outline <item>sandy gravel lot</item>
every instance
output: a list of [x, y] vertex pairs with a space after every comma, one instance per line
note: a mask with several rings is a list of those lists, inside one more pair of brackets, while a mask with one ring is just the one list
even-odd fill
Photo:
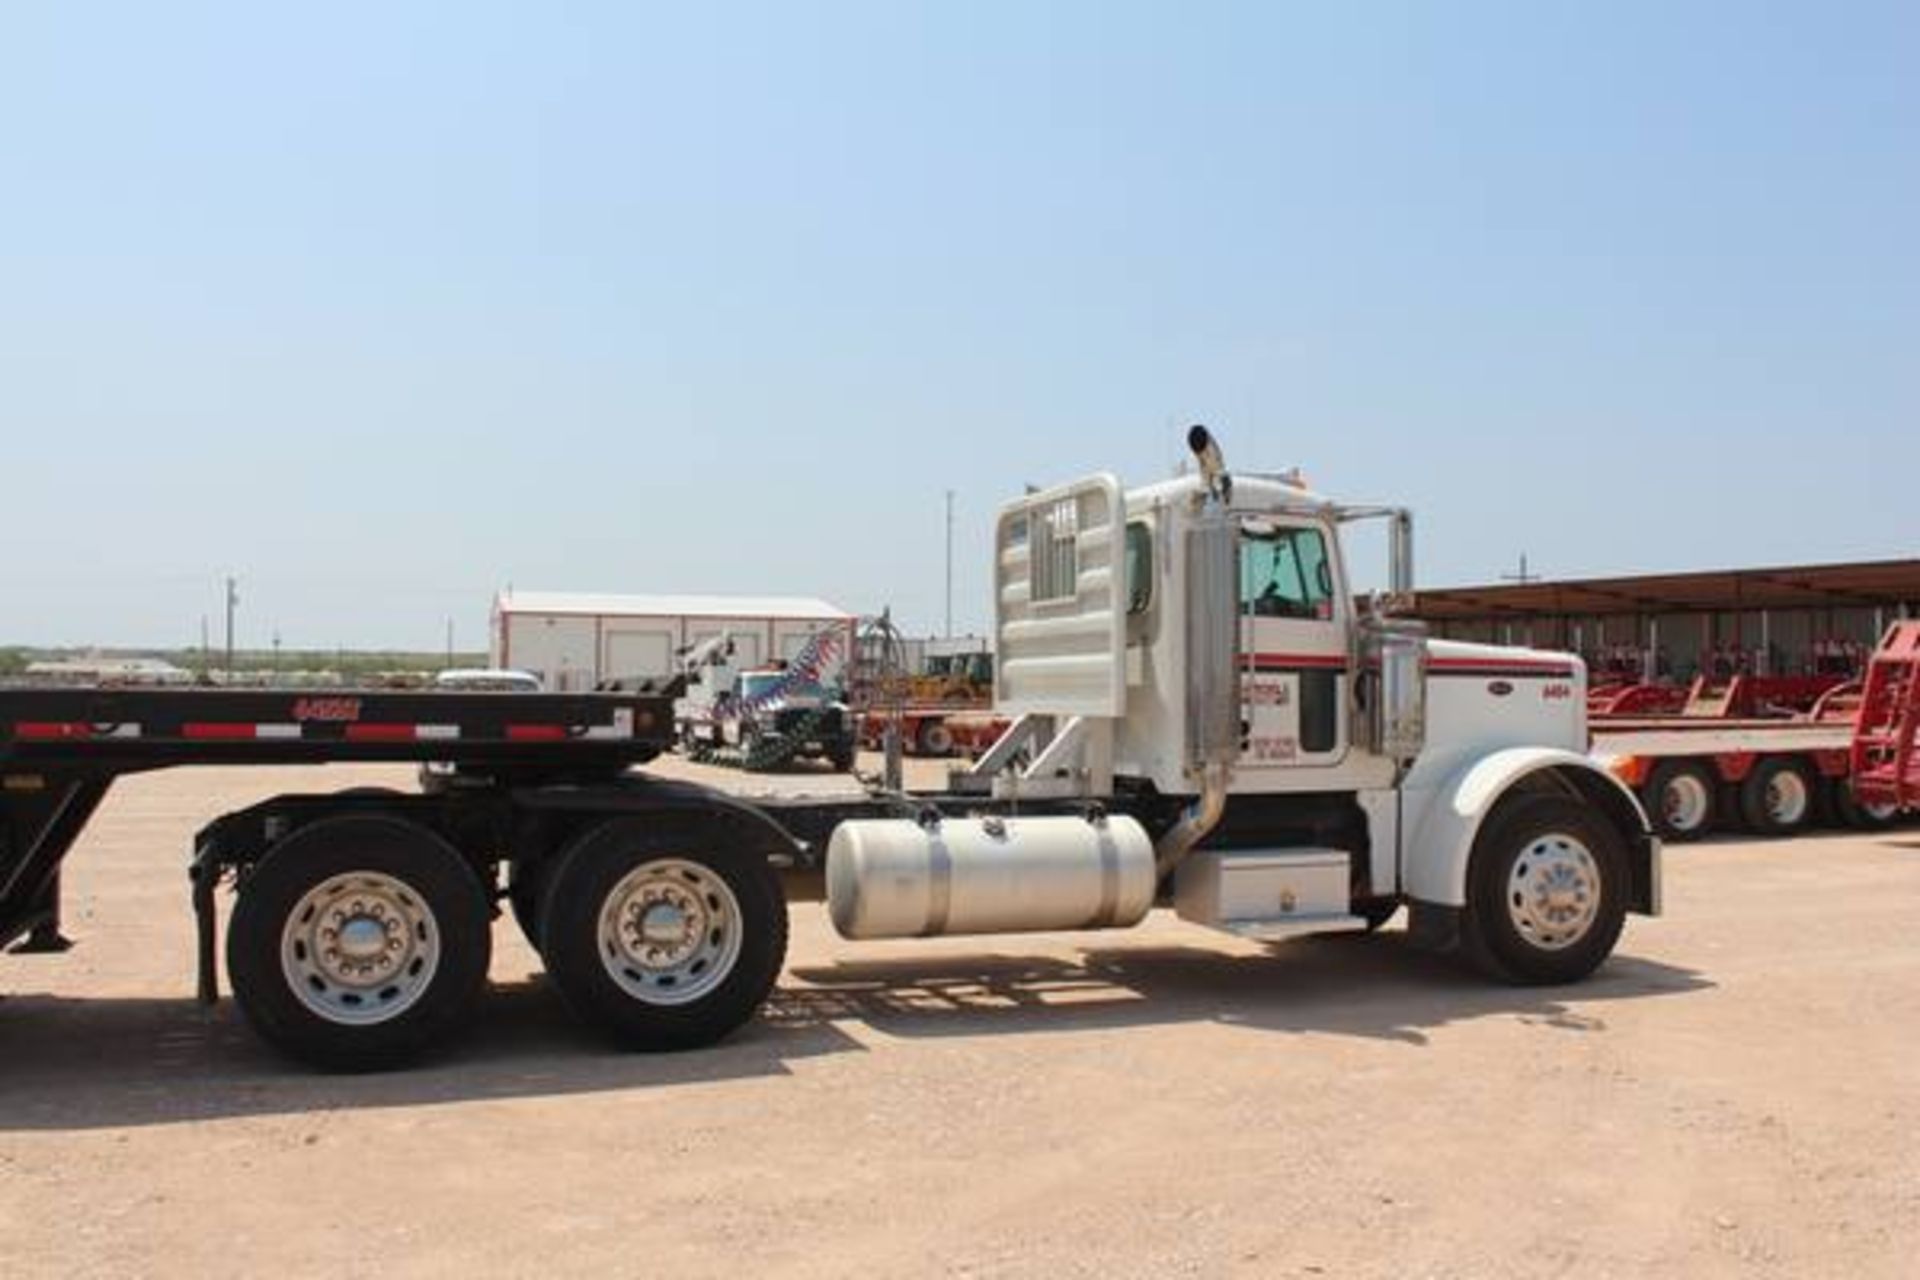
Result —
[[1920, 1224], [1920, 830], [1672, 850], [1665, 920], [1631, 920], [1619, 954], [1594, 982], [1553, 992], [1494, 989], [1409, 951], [1396, 933], [1262, 950], [1160, 917], [1136, 932], [930, 943], [850, 944], [835, 939], [817, 907], [798, 907], [787, 975], [764, 1020], [721, 1048], [678, 1056], [619, 1056], [573, 1027], [512, 926], [501, 926], [484, 1025], [452, 1055], [404, 1074], [336, 1079], [289, 1067], [255, 1044], [229, 1004], [205, 1011], [191, 1002], [191, 933], [184, 871], [189, 833], [212, 814], [276, 790], [405, 779], [405, 771], [191, 770], [132, 779], [115, 792], [70, 866], [72, 954], [0, 961], [0, 1229], [7, 1276], [1087, 1276], [1915, 1275]]

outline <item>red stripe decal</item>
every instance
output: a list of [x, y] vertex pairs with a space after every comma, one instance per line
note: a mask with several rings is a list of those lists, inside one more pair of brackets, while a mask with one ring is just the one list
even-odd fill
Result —
[[256, 725], [249, 723], [227, 723], [187, 722], [181, 726], [181, 737], [192, 740], [250, 740], [256, 737]]
[[1570, 673], [1572, 669], [1565, 661], [1549, 659], [1494, 658], [1461, 657], [1432, 657], [1429, 661], [1431, 668], [1469, 668], [1477, 670], [1490, 670], [1529, 671], [1542, 670]]
[[1310, 654], [1257, 653], [1252, 656], [1252, 661], [1258, 666], [1269, 666], [1291, 668], [1331, 669], [1344, 670], [1348, 665], [1347, 657], [1340, 655]]
[[54, 740], [92, 737], [92, 725], [82, 722], [16, 722], [13, 735], [18, 739]]
[[565, 726], [551, 725], [507, 725], [506, 736], [509, 741], [558, 741], [567, 739], [568, 731]]
[[406, 742], [415, 740], [417, 734], [415, 724], [367, 723], [353, 723], [345, 726], [345, 739], [352, 741]]

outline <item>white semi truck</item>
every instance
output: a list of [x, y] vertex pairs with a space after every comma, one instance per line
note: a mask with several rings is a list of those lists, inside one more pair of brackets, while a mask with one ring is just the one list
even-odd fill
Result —
[[[0, 694], [0, 936], [59, 946], [58, 866], [113, 777], [129, 770], [211, 762], [365, 759], [449, 760], [456, 776], [435, 794], [280, 795], [214, 821], [195, 844], [203, 997], [214, 997], [214, 885], [238, 886], [226, 961], [245, 1013], [269, 1041], [334, 1068], [390, 1065], [449, 1038], [471, 1015], [484, 987], [494, 904], [507, 901], [569, 1004], [622, 1045], [665, 1049], [713, 1042], [753, 1016], [784, 964], [788, 894], [824, 893], [832, 923], [850, 939], [1130, 927], [1164, 904], [1189, 921], [1259, 941], [1377, 927], [1404, 904], [1417, 943], [1458, 952], [1496, 980], [1551, 984], [1584, 978], [1612, 952], [1627, 914], [1660, 910], [1660, 848], [1634, 795], [1588, 757], [1584, 667], [1570, 655], [1431, 641], [1392, 607], [1411, 586], [1411, 520], [1402, 509], [1344, 507], [1283, 476], [1229, 472], [1205, 429], [1192, 430], [1193, 472], [1131, 491], [1105, 473], [1019, 498], [1000, 512], [993, 555], [997, 709], [1011, 718], [1006, 735], [944, 791], [748, 799], [631, 770], [672, 741], [672, 689], [561, 698], [520, 694], [332, 695], [279, 705], [272, 693], [72, 691]], [[1351, 592], [1340, 532], [1360, 518], [1390, 522], [1393, 593], [1364, 605]]]

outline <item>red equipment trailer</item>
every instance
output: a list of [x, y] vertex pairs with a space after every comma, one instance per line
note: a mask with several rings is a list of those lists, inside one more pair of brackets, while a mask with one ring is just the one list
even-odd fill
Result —
[[1863, 802], [1903, 809], [1920, 809], [1920, 711], [1920, 620], [1894, 623], [1870, 661], [1861, 694], [1850, 751], [1850, 762], [1855, 792]]

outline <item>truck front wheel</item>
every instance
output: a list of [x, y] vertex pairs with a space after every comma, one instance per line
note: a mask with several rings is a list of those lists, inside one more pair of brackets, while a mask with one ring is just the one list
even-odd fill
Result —
[[270, 849], [245, 875], [227, 936], [228, 968], [236, 997], [249, 1022], [265, 1040], [292, 1056], [332, 1070], [365, 1070], [390, 1067], [450, 1037], [465, 1024], [484, 985], [491, 954], [488, 900], [478, 877], [457, 852], [429, 830], [384, 816], [325, 819], [298, 830]]
[[1559, 984], [1583, 979], [1610, 955], [1622, 928], [1628, 896], [1627, 857], [1623, 839], [1603, 815], [1579, 801], [1554, 795], [1518, 799], [1499, 808], [1483, 826], [1471, 854], [1461, 937], [1468, 958], [1482, 971], [1500, 980], [1526, 985]]
[[779, 882], [763, 856], [751, 852], [697, 847], [699, 841], [664, 838], [638, 819], [620, 819], [590, 830], [565, 855], [554, 873], [540, 930], [547, 967], [569, 1005], [586, 1021], [624, 1047], [649, 1050], [693, 1048], [716, 1042], [751, 1018], [772, 987], [784, 961], [788, 915]]

